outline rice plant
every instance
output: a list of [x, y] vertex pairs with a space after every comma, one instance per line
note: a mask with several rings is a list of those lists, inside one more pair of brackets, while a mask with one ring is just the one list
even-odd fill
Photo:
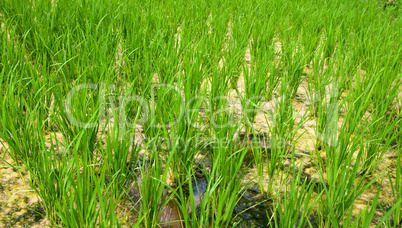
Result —
[[[23, 226], [44, 225], [60, 227], [246, 227], [255, 226], [290, 227], [297, 226], [320, 227], [398, 227], [401, 223], [401, 137], [402, 22], [400, 2], [371, 0], [345, 1], [226, 0], [164, 1], [66, 1], [25, 1], [1, 0], [0, 5], [0, 152], [12, 159], [13, 163], [0, 159], [0, 167], [12, 167], [38, 197], [41, 209], [45, 212], [39, 220]], [[16, 206], [1, 202], [0, 206], [10, 211], [7, 215], [0, 212], [0, 226], [10, 226], [10, 216], [18, 216]], [[0, 179], [0, 191], [12, 198], [15, 182], [4, 183]]]

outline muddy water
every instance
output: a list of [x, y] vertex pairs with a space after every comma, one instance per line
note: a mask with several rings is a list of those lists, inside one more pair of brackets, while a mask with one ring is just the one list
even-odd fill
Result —
[[[0, 150], [0, 157], [7, 161], [5, 162], [0, 160], [0, 227], [43, 227], [48, 222], [43, 216], [34, 212], [34, 210], [44, 214], [40, 206], [38, 198], [33, 192], [29, 192], [30, 187], [24, 183], [18, 170], [12, 168], [6, 167], [8, 162], [12, 163], [12, 159], [5, 153], [4, 148]], [[272, 215], [272, 200], [261, 193], [257, 185], [252, 185], [239, 195], [239, 202], [234, 211], [232, 224], [240, 221], [237, 227], [266, 227], [269, 222], [267, 215]], [[375, 213], [375, 217], [373, 221], [373, 225], [377, 224], [384, 213], [391, 208], [394, 204], [390, 182], [389, 178], [386, 176], [375, 183], [360, 196], [355, 202], [353, 214], [357, 215], [362, 210], [370, 203], [375, 196], [380, 185], [382, 186], [379, 198], [379, 203], [385, 212], [378, 209]], [[312, 153], [296, 148], [298, 155], [295, 159], [297, 164], [301, 164], [302, 174], [302, 180], [308, 179], [319, 184], [316, 165], [311, 157]], [[171, 222], [179, 220], [182, 216], [174, 200], [170, 200], [164, 210], [160, 211], [160, 223], [164, 223], [163, 227], [185, 227], [179, 222]], [[389, 170], [392, 181], [395, 182], [397, 160], [396, 149], [387, 152], [385, 156], [385, 160], [381, 162], [375, 173], [367, 178], [367, 183], [385, 170]], [[195, 177], [192, 181], [194, 191], [193, 195], [195, 200], [196, 212], [199, 216], [199, 207], [208, 184], [206, 177], [201, 170], [196, 170]], [[270, 151], [269, 140], [264, 136], [257, 136], [256, 139], [264, 139], [259, 141], [250, 142], [254, 137], [239, 134], [239, 137], [242, 141], [244, 147], [250, 148], [260, 146], [262, 150]], [[121, 215], [128, 218], [124, 227], [131, 227], [138, 219], [135, 214], [129, 209], [134, 201], [128, 200], [121, 203], [117, 211]], [[133, 195], [137, 195], [137, 200], [141, 197], [137, 187], [132, 187]], [[163, 200], [167, 200], [170, 194], [165, 190]], [[27, 178], [27, 172], [20, 168], [21, 175]], [[320, 153], [321, 160], [325, 160], [325, 150]], [[252, 168], [247, 168], [250, 172], [252, 177], [256, 177], [256, 173], [251, 173]], [[283, 169], [288, 168], [289, 163], [285, 161]], [[191, 213], [190, 205], [187, 213]], [[280, 190], [276, 194], [283, 194]], [[137, 181], [136, 184], [141, 184], [141, 181]], [[396, 221], [397, 225], [402, 222]], [[316, 207], [314, 213], [318, 212]], [[269, 181], [264, 179], [264, 183]], [[313, 223], [314, 220], [309, 220]]]
[[[0, 227], [43, 227], [47, 222], [43, 215], [34, 212], [44, 213], [40, 206], [38, 197], [33, 192], [29, 191], [30, 187], [26, 185], [17, 169], [7, 167], [7, 162], [14, 164], [11, 159], [5, 152], [4, 147], [0, 151], [0, 155], [5, 161], [0, 160]], [[257, 185], [252, 185], [239, 195], [239, 202], [234, 211], [232, 224], [240, 221], [237, 227], [265, 227], [269, 222], [267, 215], [271, 215], [273, 210], [272, 205], [272, 200], [261, 193]], [[379, 203], [385, 211], [377, 210], [373, 221], [373, 225], [379, 222], [385, 212], [395, 204], [393, 200], [392, 191], [389, 178], [386, 176], [375, 183], [368, 189], [356, 200], [353, 213], [357, 215], [362, 210], [370, 203], [375, 196], [380, 185], [382, 186], [379, 198]], [[311, 157], [312, 153], [297, 148], [298, 155], [295, 159], [297, 164], [301, 164], [302, 174], [302, 179], [306, 178], [319, 183], [316, 165]], [[161, 212], [159, 222], [166, 224], [161, 227], [185, 227], [179, 222], [171, 222], [178, 220], [182, 217], [181, 213], [174, 200], [170, 200]], [[374, 174], [367, 177], [367, 183], [385, 170], [389, 170], [390, 176], [394, 183], [395, 179], [397, 162], [396, 149], [386, 152], [384, 161], [382, 161]], [[196, 210], [199, 210], [199, 206], [202, 201], [208, 183], [206, 178], [201, 170], [196, 170], [195, 177], [192, 181]], [[134, 203], [130, 200], [128, 200], [118, 208], [117, 212], [123, 216], [129, 217], [126, 228], [131, 226], [128, 224], [135, 224], [137, 217], [128, 208]], [[251, 142], [243, 141], [245, 147], [259, 145], [265, 150], [269, 151], [268, 140], [264, 140], [258, 144], [252, 144]], [[133, 194], [140, 198], [139, 187], [132, 187]], [[20, 168], [21, 176], [27, 178], [27, 172]], [[165, 191], [163, 199], [165, 200], [169, 197], [169, 193]], [[254, 139], [244, 135], [239, 137], [248, 140]], [[325, 150], [320, 155], [322, 159], [325, 159]], [[285, 161], [283, 170], [288, 167], [289, 163]], [[251, 173], [251, 176], [255, 177], [257, 173]], [[187, 213], [191, 213], [190, 205]], [[141, 181], [137, 181], [136, 184], [141, 184]], [[198, 216], [200, 211], [195, 211]], [[398, 224], [402, 222], [398, 221], [394, 222]], [[281, 190], [276, 193], [281, 194]], [[314, 212], [317, 213], [317, 207]], [[248, 168], [250, 172], [253, 170]]]
[[[268, 198], [265, 194], [262, 194], [260, 190], [258, 185], [255, 184], [250, 186], [240, 193], [238, 197], [239, 201], [235, 207], [234, 210], [231, 223], [230, 222], [231, 226], [238, 225], [235, 227], [267, 227], [269, 221], [267, 215], [272, 214], [272, 200]], [[208, 182], [206, 176], [201, 169], [195, 171], [195, 178], [192, 179], [193, 193], [195, 203], [196, 211], [196, 215], [199, 216], [200, 212], [199, 206], [202, 200], [208, 185]], [[188, 194], [189, 190], [188, 185], [184, 185], [183, 188]], [[189, 204], [189, 208], [188, 212], [191, 213], [191, 208]]]
[[[239, 201], [234, 210], [231, 225], [237, 224], [237, 227], [266, 227], [269, 223], [267, 215], [272, 214], [273, 209], [272, 200], [266, 197], [266, 194], [261, 193], [258, 185], [255, 184], [246, 189], [239, 194]], [[208, 186], [207, 178], [202, 169], [196, 166], [194, 176], [191, 181], [192, 191], [194, 201], [194, 205], [188, 204], [188, 208], [187, 213], [192, 217], [192, 211], [195, 207], [195, 212], [196, 216], [200, 216], [200, 205], [203, 199]], [[164, 209], [160, 213], [160, 217], [159, 222], [161, 227], [181, 228], [186, 226], [182, 223], [178, 221], [182, 219], [182, 213], [173, 198], [167, 202], [167, 203]], [[140, 186], [142, 182], [142, 177], [140, 176], [132, 183], [131, 195], [136, 205], [141, 199], [141, 193]], [[164, 190], [162, 198], [159, 204], [166, 203], [170, 195], [169, 195], [168, 191]], [[185, 194], [189, 197], [190, 193], [190, 188], [189, 184], [185, 184], [182, 186]]]
[[[160, 223], [162, 227], [179, 228], [184, 227], [181, 221], [182, 220], [182, 216], [178, 206], [177, 205], [175, 201], [171, 200], [170, 200], [160, 214], [159, 223]], [[166, 194], [162, 197], [166, 199], [169, 196], [165, 193]]]
[[[166, 205], [160, 212], [159, 217], [159, 221], [158, 221], [161, 227], [178, 228], [182, 228], [183, 226], [184, 225], [180, 222], [182, 219], [182, 215], [179, 208], [176, 203], [173, 199], [169, 199], [169, 194], [165, 189], [162, 196], [162, 198], [159, 203], [159, 207], [161, 207], [161, 205], [166, 203]], [[137, 208], [139, 208], [139, 205], [144, 202], [139, 202], [141, 199], [140, 187], [136, 183], [131, 189], [131, 195], [135, 197], [132, 198], [135, 203]], [[165, 201], [170, 200], [167, 202]]]
[[255, 184], [249, 187], [243, 191], [239, 197], [239, 202], [234, 208], [232, 224], [238, 223], [236, 227], [242, 228], [251, 227], [268, 227], [270, 214], [272, 216], [273, 206], [273, 201], [260, 191], [259, 186]]
[[[204, 197], [205, 191], [206, 191], [208, 186], [208, 182], [206, 176], [203, 172], [201, 168], [197, 168], [194, 174], [194, 178], [192, 178], [191, 183], [193, 193], [194, 203], [194, 207], [196, 210], [197, 217], [199, 214], [199, 206], [201, 203]], [[186, 184], [182, 187], [188, 196], [190, 195], [190, 188], [188, 184]], [[191, 214], [192, 212], [192, 207], [191, 203], [189, 203], [188, 208], [188, 213]]]
[[[159, 217], [159, 221], [160, 227], [177, 228], [183, 228], [182, 219], [182, 215], [179, 208], [174, 200], [175, 199], [169, 199], [170, 195], [166, 188], [163, 191], [162, 197], [159, 202], [159, 207], [166, 204], [164, 208], [160, 212]], [[141, 195], [141, 185], [143, 181], [143, 178], [141, 174], [133, 174], [138, 177], [131, 184], [130, 192], [129, 194], [136, 205], [136, 208], [140, 208], [142, 196]], [[137, 166], [137, 168], [142, 167], [141, 162]], [[149, 167], [149, 162], [145, 161], [147, 167]], [[148, 173], [146, 169], [144, 173]]]
[[[15, 169], [4, 167], [8, 164], [0, 160], [0, 227], [43, 227], [47, 220], [32, 211], [42, 211], [39, 205], [37, 196], [32, 192], [25, 192], [31, 188], [24, 183], [19, 173]], [[239, 195], [239, 203], [235, 208], [233, 221], [241, 221], [238, 227], [266, 227], [267, 221], [266, 214], [272, 214], [272, 204], [271, 199], [264, 197], [254, 185], [245, 190], [244, 194]], [[310, 151], [314, 151], [316, 121], [313, 117], [308, 119], [297, 132], [296, 152], [301, 155], [296, 158], [296, 163], [301, 165], [302, 173], [301, 182], [306, 179], [320, 184], [319, 177], [317, 172], [318, 168], [312, 158]], [[379, 198], [379, 203], [386, 213], [394, 204], [389, 178], [386, 176], [371, 186], [355, 201], [353, 215], [355, 216], [369, 204], [375, 196], [380, 185], [382, 186]], [[256, 137], [244, 134], [239, 134], [239, 147], [245, 147], [252, 151], [256, 146], [267, 152], [270, 150], [269, 139], [263, 135]], [[367, 183], [386, 170], [390, 171], [391, 179], [395, 184], [396, 156], [396, 149], [390, 149], [385, 155], [385, 160], [381, 162], [376, 173], [366, 178]], [[120, 220], [124, 227], [132, 227], [138, 219], [136, 214], [131, 209], [133, 201], [129, 199], [119, 203], [117, 211], [124, 219]], [[181, 215], [175, 202], [171, 201], [161, 213], [161, 223], [177, 220]], [[194, 191], [194, 198], [198, 206], [202, 201], [207, 183], [202, 174], [196, 174], [196, 180], [191, 181], [200, 187]], [[308, 109], [308, 102], [304, 85], [300, 87], [294, 103], [295, 111], [300, 109], [300, 114], [304, 114], [304, 110]], [[266, 118], [262, 113], [258, 113], [255, 120], [254, 128], [265, 133], [269, 132], [268, 126], [272, 124], [272, 120]], [[384, 212], [378, 207], [372, 225], [376, 224], [382, 217]], [[275, 106], [273, 102], [264, 104], [265, 110], [274, 111]], [[183, 227], [182, 223], [177, 222], [165, 225], [165, 227]], [[247, 169], [252, 179], [258, 175], [252, 167]], [[7, 161], [12, 163], [11, 159], [6, 156], [0, 145], [0, 158], [4, 157]], [[321, 150], [319, 156], [324, 163], [326, 158], [325, 150]], [[290, 163], [285, 161], [284, 166], [277, 172], [285, 172]], [[239, 115], [242, 113], [240, 103], [236, 103]], [[284, 194], [282, 189], [277, 189], [276, 195]], [[250, 162], [254, 161], [252, 156], [247, 156]], [[270, 181], [264, 177], [264, 184]], [[168, 199], [168, 191], [163, 198]], [[21, 169], [23, 176], [28, 175]], [[252, 139], [264, 139], [256, 142]], [[396, 115], [391, 111], [388, 115]], [[316, 206], [314, 213], [318, 212]], [[191, 212], [190, 206], [187, 212]], [[343, 123], [341, 118], [339, 124]], [[140, 193], [137, 191], [138, 199]]]

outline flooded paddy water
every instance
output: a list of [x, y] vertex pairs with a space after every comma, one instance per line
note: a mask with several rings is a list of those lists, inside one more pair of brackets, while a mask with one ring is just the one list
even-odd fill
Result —
[[[297, 139], [294, 147], [289, 149], [289, 154], [282, 158], [284, 160], [278, 168], [278, 173], [282, 174], [283, 179], [270, 180], [265, 173], [262, 180], [258, 169], [262, 169], [255, 161], [254, 154], [255, 150], [263, 152], [263, 161], [270, 159], [271, 141], [269, 134], [269, 125], [272, 120], [259, 111], [255, 120], [254, 127], [259, 133], [255, 135], [241, 132], [233, 139], [235, 145], [234, 151], [244, 149], [248, 151], [244, 158], [241, 177], [245, 187], [238, 196], [238, 201], [234, 209], [230, 225], [237, 227], [266, 227], [270, 224], [275, 227], [272, 217], [276, 209], [274, 204], [278, 204], [283, 197], [285, 184], [293, 178], [299, 178], [301, 184], [305, 181], [316, 184], [311, 202], [313, 203], [324, 188], [318, 172], [317, 159], [321, 160], [325, 167], [325, 149], [315, 152], [314, 148], [315, 136], [315, 119], [311, 118], [304, 121], [303, 125], [297, 132]], [[1, 159], [0, 164], [0, 227], [44, 227], [49, 224], [39, 198], [28, 184], [28, 174], [23, 168], [9, 167], [16, 164], [6, 152], [7, 148], [2, 146], [0, 150]], [[372, 224], [373, 228], [380, 221], [382, 217], [395, 203], [392, 198], [392, 187], [390, 181], [395, 181], [397, 160], [397, 148], [391, 148], [387, 152], [374, 173], [365, 177], [362, 183], [368, 183], [379, 175], [385, 175], [377, 180], [357, 198], [353, 206], [353, 216], [358, 215], [376, 196], [379, 189], [378, 205]], [[136, 165], [137, 173], [132, 182], [128, 183], [131, 187], [128, 193], [123, 197], [116, 210], [124, 227], [130, 227], [136, 225], [138, 221], [138, 213], [142, 202], [141, 187], [142, 180], [138, 168], [142, 166]], [[208, 158], [209, 150], [207, 145], [203, 150], [198, 153], [197, 162], [200, 166], [195, 168], [195, 172], [192, 180], [194, 205], [196, 209], [195, 215], [200, 215], [200, 208], [208, 183], [207, 174], [211, 167], [211, 162]], [[171, 191], [166, 188], [159, 203], [165, 205], [164, 209], [161, 208], [159, 221], [162, 227], [169, 227], [180, 228], [185, 226], [181, 221], [183, 215], [177, 204], [177, 198], [171, 195]], [[301, 86], [293, 103], [295, 110], [299, 111], [299, 115], [304, 115], [309, 105], [305, 89]], [[312, 227], [320, 227], [318, 220], [319, 208], [314, 206], [313, 212], [308, 219]], [[229, 106], [234, 110], [233, 114], [241, 115], [241, 108], [240, 101], [236, 101], [237, 95], [232, 94], [235, 101]], [[269, 182], [273, 183], [275, 190], [273, 194], [275, 198], [268, 197], [261, 189], [267, 189]], [[289, 173], [291, 166], [291, 158], [297, 167], [295, 171], [300, 171], [300, 175], [296, 177]], [[274, 109], [274, 100], [261, 105], [268, 110]], [[139, 145], [144, 142], [142, 133], [137, 132], [136, 141]], [[237, 85], [240, 91], [244, 90], [244, 82], [241, 77]], [[190, 192], [187, 185], [182, 187], [188, 200]], [[175, 180], [170, 180], [171, 188], [177, 187]], [[189, 203], [187, 213], [192, 216], [192, 208]], [[265, 163], [262, 168], [264, 174], [268, 168]], [[324, 171], [324, 183], [326, 178]], [[289, 156], [293, 153], [293, 158]]]
[[[258, 135], [247, 134], [241, 131], [233, 141], [238, 145], [234, 149], [247, 149], [247, 154], [244, 159], [243, 176], [243, 182], [246, 187], [238, 197], [238, 201], [234, 209], [231, 225], [238, 227], [266, 227], [270, 224], [275, 227], [272, 217], [275, 209], [274, 204], [279, 203], [277, 199], [270, 198], [262, 191], [257, 178], [259, 174], [254, 159], [253, 150], [259, 150], [264, 152], [264, 159], [269, 159], [271, 139], [269, 137], [267, 119], [262, 113], [258, 113], [254, 125], [259, 131]], [[303, 126], [298, 132], [298, 137], [294, 149], [294, 158], [297, 173], [300, 171], [300, 176], [293, 176], [289, 173], [291, 161], [290, 155], [284, 158], [284, 162], [279, 168], [279, 172], [284, 175], [284, 180], [272, 180], [277, 186], [274, 195], [284, 195], [283, 187], [293, 178], [300, 178], [300, 183], [307, 182], [316, 184], [311, 202], [317, 203], [316, 199], [324, 189], [323, 183], [320, 178], [316, 159], [321, 159], [325, 166], [326, 155], [324, 150], [314, 151], [315, 131], [315, 120], [311, 119], [304, 122]], [[376, 211], [371, 226], [375, 227], [384, 215], [395, 203], [392, 197], [392, 187], [390, 181], [395, 181], [397, 160], [397, 148], [393, 147], [386, 152], [382, 161], [373, 174], [366, 176], [364, 180], [358, 180], [366, 184], [380, 175], [385, 175], [376, 181], [357, 198], [353, 206], [353, 219], [371, 203], [379, 190], [378, 202], [379, 206]], [[200, 165], [195, 173], [195, 178], [192, 179], [192, 186], [199, 186], [194, 191], [193, 195], [197, 212], [208, 184], [204, 171], [209, 169], [212, 163], [207, 159], [208, 150], [201, 153], [197, 160]], [[161, 223], [167, 224], [163, 227], [184, 227], [183, 223], [173, 221], [179, 220], [182, 216], [173, 197], [162, 212], [161, 210]], [[297, 94], [294, 104], [296, 110], [303, 114], [309, 104], [306, 95], [306, 90], [302, 87]], [[309, 224], [313, 227], [321, 227], [318, 207], [314, 206], [313, 212], [308, 218]], [[141, 201], [138, 187], [133, 187], [131, 193], [132, 198], [136, 204]], [[263, 186], [266, 190], [270, 178], [264, 174]], [[232, 106], [240, 115], [239, 103], [233, 102]], [[273, 108], [273, 104], [266, 103], [264, 107]], [[239, 89], [242, 89], [242, 80], [240, 79]], [[326, 182], [326, 173], [324, 172], [324, 182]], [[191, 214], [190, 204], [187, 212]], [[166, 191], [165, 199], [170, 194]], [[265, 164], [263, 170], [267, 169]], [[339, 125], [341, 126], [341, 119]]]
[[[265, 1], [239, 2], [243, 7], [226, 1], [223, 7], [212, 1], [150, 4], [145, 8], [129, 1], [94, 4], [97, 9], [80, 2], [62, 2], [24, 6], [11, 3], [0, 7], [0, 145], [0, 227], [118, 227], [245, 227], [350, 227], [400, 227], [402, 210], [401, 161], [401, 107], [402, 93], [400, 33], [396, 27], [402, 25], [396, 11], [386, 11], [365, 2], [305, 2], [299, 5], [288, 1]], [[390, 22], [378, 17], [379, 13], [391, 18]], [[180, 121], [165, 125], [172, 119]]]

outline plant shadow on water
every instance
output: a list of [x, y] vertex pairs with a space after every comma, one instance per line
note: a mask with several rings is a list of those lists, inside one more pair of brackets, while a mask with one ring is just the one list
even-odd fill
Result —
[[[165, 207], [160, 211], [159, 216], [159, 223], [162, 224], [161, 227], [184, 227], [180, 221], [182, 216], [178, 207], [174, 199], [170, 197], [170, 193], [169, 193], [167, 188], [165, 185], [162, 196], [158, 204], [158, 209], [162, 205], [166, 203]], [[139, 161], [135, 168], [135, 171], [133, 175], [135, 177], [133, 182], [130, 185], [129, 196], [135, 204], [133, 205], [136, 210], [140, 210], [142, 202], [141, 185], [143, 182], [143, 178], [142, 174], [146, 174], [152, 164], [149, 160], [144, 159]], [[144, 169], [144, 171], [139, 171], [139, 169]]]
[[[266, 227], [269, 223], [268, 215], [271, 214], [273, 209], [272, 200], [260, 191], [258, 185], [254, 185], [243, 190], [239, 196], [239, 201], [235, 207], [231, 223], [231, 226], [240, 227]], [[203, 199], [208, 186], [208, 181], [204, 171], [197, 167], [196, 167], [194, 175], [191, 181], [193, 188], [193, 195], [196, 211], [196, 217], [200, 216], [200, 205]], [[160, 213], [159, 223], [164, 223], [167, 225], [160, 225], [163, 227], [186, 227], [179, 222], [172, 222], [179, 220], [183, 217], [176, 202], [171, 198], [163, 210]], [[129, 194], [134, 203], [134, 208], [139, 208], [141, 203], [141, 195], [139, 186], [142, 182], [141, 177], [138, 177], [134, 182]], [[170, 198], [170, 194], [165, 187], [165, 189], [159, 205]], [[189, 184], [183, 184], [182, 188], [188, 199], [190, 193]], [[189, 203], [188, 207], [188, 211], [191, 219], [191, 206]]]
[[[185, 196], [185, 202], [188, 202], [187, 211], [190, 220], [196, 220], [201, 216], [202, 212], [201, 204], [208, 187], [208, 178], [212, 162], [207, 158], [210, 148], [206, 147], [206, 150], [201, 151], [202, 158], [195, 163], [191, 180], [191, 186], [189, 180], [178, 187], [176, 181], [169, 187], [165, 186], [163, 192], [161, 199], [159, 201], [159, 209], [163, 203], [167, 205], [160, 211], [159, 218], [160, 227], [186, 227], [184, 223], [179, 221], [184, 217], [178, 205], [178, 197], [173, 197], [171, 192], [168, 188], [176, 189], [181, 188]], [[235, 205], [229, 227], [277, 227], [273, 218], [274, 211], [276, 210], [274, 204], [274, 199], [268, 196], [265, 192], [261, 192], [260, 186], [254, 182], [249, 182], [238, 194], [236, 206]], [[247, 154], [243, 163], [243, 168], [247, 169], [255, 165], [254, 156], [256, 151], [262, 152], [264, 157], [270, 158], [271, 146], [271, 141], [268, 135], [264, 134], [255, 135], [251, 134], [240, 133], [234, 140], [234, 151], [238, 150], [247, 149]], [[138, 162], [134, 169], [134, 178], [133, 182], [129, 184], [131, 186], [129, 194], [136, 211], [140, 210], [142, 202], [141, 189], [142, 179], [153, 164], [148, 160], [142, 157]], [[312, 227], [318, 227], [316, 220], [317, 215], [311, 214], [308, 219]], [[189, 198], [193, 198], [196, 212], [192, 214], [192, 208], [189, 202]], [[208, 214], [208, 218], [211, 222], [213, 214]], [[193, 218], [194, 214], [197, 218]]]
[[[260, 191], [260, 187], [255, 183], [247, 185], [238, 195], [238, 201], [234, 209], [231, 221], [229, 227], [269, 227], [271, 223], [273, 227], [272, 215], [274, 210], [273, 199], [268, 197], [266, 193]], [[198, 218], [201, 214], [201, 204], [208, 187], [208, 173], [211, 168], [211, 161], [204, 156], [201, 162], [197, 162], [194, 168], [194, 172], [191, 179], [191, 186], [188, 182], [178, 186], [170, 186], [174, 188], [181, 187], [186, 197], [186, 203], [191, 196], [194, 200], [195, 210], [195, 214]], [[262, 134], [258, 135], [240, 133], [238, 137], [234, 140], [235, 144], [235, 150], [247, 149], [247, 160], [243, 161], [246, 168], [250, 165], [253, 165], [253, 156], [254, 150], [259, 150], [269, 157], [269, 152], [271, 151], [270, 138], [266, 135]], [[160, 212], [159, 222], [162, 227], [185, 227], [184, 223], [179, 222], [183, 217], [182, 212], [177, 204], [175, 197], [171, 197], [171, 194], [167, 187], [165, 187], [159, 205], [167, 204]], [[131, 184], [129, 195], [134, 203], [134, 208], [140, 209], [142, 203], [141, 191], [142, 177], [147, 171], [152, 164], [149, 160], [143, 159], [138, 162], [135, 168], [134, 180]], [[187, 211], [189, 215], [190, 220], [194, 220], [191, 206], [189, 202]], [[209, 220], [212, 220], [212, 215], [209, 215]], [[139, 169], [145, 169], [145, 171], [139, 171]]]

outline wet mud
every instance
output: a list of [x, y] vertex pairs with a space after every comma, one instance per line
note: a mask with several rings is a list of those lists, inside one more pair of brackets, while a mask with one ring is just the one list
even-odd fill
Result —
[[242, 228], [251, 227], [267, 227], [270, 222], [269, 218], [270, 218], [273, 212], [273, 203], [272, 199], [267, 197], [266, 194], [260, 192], [259, 185], [255, 184], [250, 186], [246, 189], [240, 193], [239, 199], [238, 203], [234, 209], [233, 218], [230, 224], [234, 227]]

